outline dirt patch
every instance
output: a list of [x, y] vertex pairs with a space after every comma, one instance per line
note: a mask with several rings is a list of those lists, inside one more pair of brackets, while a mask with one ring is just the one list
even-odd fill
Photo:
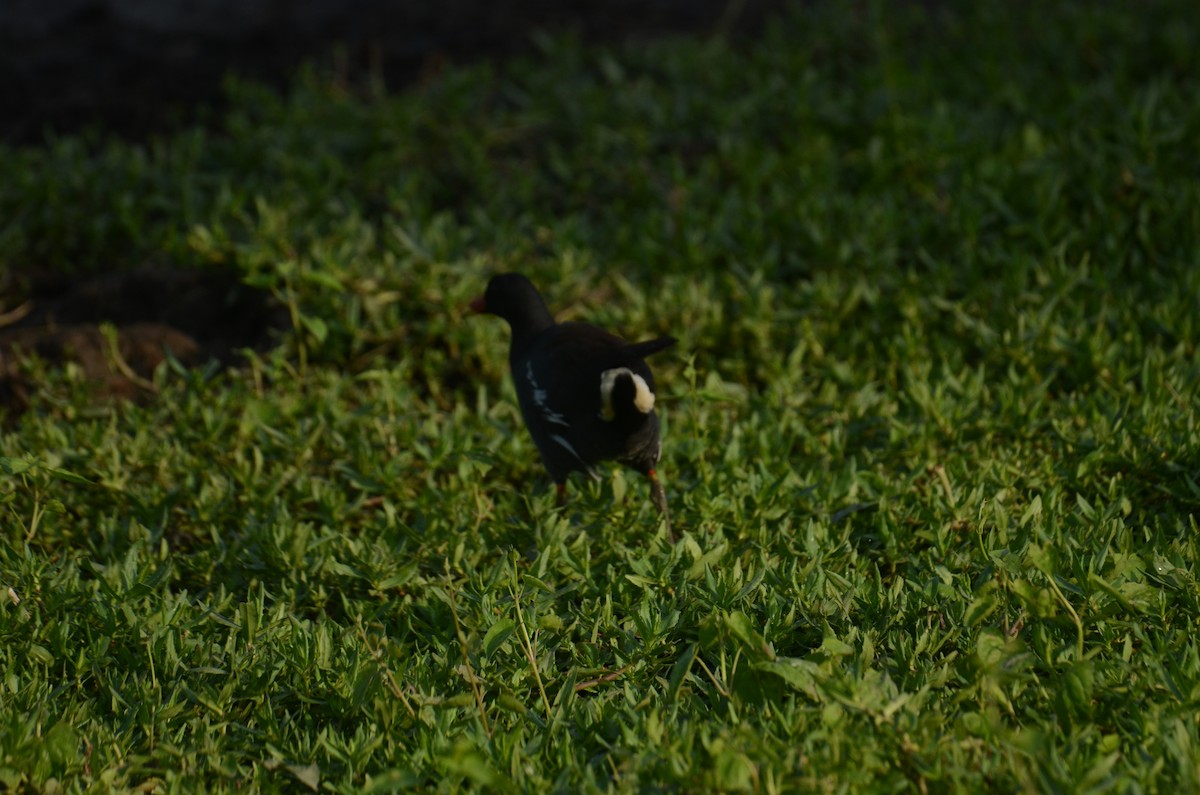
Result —
[[286, 313], [265, 293], [242, 284], [234, 272], [159, 266], [147, 266], [72, 282], [54, 279], [31, 285], [31, 299], [0, 314], [0, 409], [13, 416], [27, 410], [39, 387], [24, 364], [32, 356], [53, 367], [76, 363], [98, 398], [134, 399], [152, 394], [150, 380], [156, 367], [164, 361], [168, 353], [186, 367], [214, 360], [227, 365], [235, 363], [244, 348], [264, 350], [287, 323]]

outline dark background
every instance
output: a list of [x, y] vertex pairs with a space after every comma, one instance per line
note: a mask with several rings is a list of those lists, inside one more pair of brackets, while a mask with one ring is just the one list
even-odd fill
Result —
[[337, 64], [351, 74], [382, 77], [389, 90], [401, 89], [455, 63], [498, 58], [529, 50], [535, 31], [570, 32], [587, 41], [614, 41], [673, 33], [742, 36], [755, 32], [770, 15], [797, 0], [540, 0], [151, 0], [5, 0], [0, 3], [0, 140], [10, 144], [39, 144], [49, 135], [97, 128], [131, 138], [201, 120], [220, 105], [223, 80], [229, 72], [282, 88], [302, 63]]

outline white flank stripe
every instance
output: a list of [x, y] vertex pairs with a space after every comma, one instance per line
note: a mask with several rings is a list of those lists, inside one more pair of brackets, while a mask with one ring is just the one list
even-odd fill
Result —
[[569, 427], [569, 424], [561, 414], [550, 408], [547, 404], [547, 394], [545, 390], [540, 389], [533, 372], [532, 366], [532, 362], [527, 361], [526, 372], [526, 377], [533, 390], [533, 398], [534, 402], [541, 411], [547, 422]]

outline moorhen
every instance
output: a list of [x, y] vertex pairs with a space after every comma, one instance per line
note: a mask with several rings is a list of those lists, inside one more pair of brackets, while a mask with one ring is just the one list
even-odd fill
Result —
[[559, 503], [563, 503], [568, 473], [579, 470], [596, 479], [595, 463], [614, 459], [647, 476], [651, 485], [651, 499], [670, 526], [665, 492], [654, 470], [661, 454], [660, 425], [655, 409], [654, 379], [644, 358], [677, 343], [671, 336], [632, 344], [598, 327], [584, 323], [556, 323], [537, 289], [525, 276], [514, 273], [496, 274], [488, 283], [485, 294], [471, 303], [472, 311], [497, 315], [511, 326], [510, 366], [523, 418], [557, 488]]

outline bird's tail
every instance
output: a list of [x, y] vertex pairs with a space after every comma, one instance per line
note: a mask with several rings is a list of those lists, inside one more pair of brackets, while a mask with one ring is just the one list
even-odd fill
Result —
[[671, 336], [664, 336], [653, 340], [644, 341], [627, 345], [621, 350], [621, 357], [627, 360], [633, 360], [642, 359], [677, 344], [677, 339]]
[[676, 344], [677, 340], [669, 335], [657, 339], [624, 345], [601, 373], [600, 386], [601, 409], [600, 416], [606, 421], [617, 421], [617, 425], [642, 425], [653, 412], [655, 404], [652, 376], [642, 359]]
[[622, 416], [631, 417], [643, 417], [653, 411], [655, 403], [655, 396], [646, 380], [640, 375], [625, 367], [617, 367], [602, 372], [600, 382], [601, 418], [609, 422]]

